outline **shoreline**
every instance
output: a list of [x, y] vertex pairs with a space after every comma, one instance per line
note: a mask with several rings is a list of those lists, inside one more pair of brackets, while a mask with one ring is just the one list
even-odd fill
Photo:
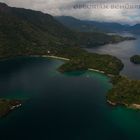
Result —
[[[70, 61], [70, 59], [62, 57], [51, 55], [30, 55], [30, 57], [36, 57], [49, 58], [61, 60], [68, 61]], [[107, 75], [107, 76], [111, 77], [115, 76], [111, 74], [107, 74], [103, 71], [97, 70], [98, 69], [89, 68], [86, 70], [96, 72]]]
[[129, 105], [124, 103], [125, 104], [120, 104], [113, 102], [109, 100], [107, 100], [107, 103], [114, 107], [121, 105], [127, 107], [125, 108], [133, 109], [140, 110], [140, 104], [138, 104], [134, 103]]
[[[36, 57], [49, 58], [60, 60], [66, 61], [70, 61], [70, 59], [66, 58], [53, 55], [27, 55], [23, 56], [24, 57]], [[97, 73], [103, 74], [109, 77], [113, 77], [115, 75], [105, 73], [105, 72], [100, 70], [91, 68], [87, 68], [88, 71], [99, 72]], [[18, 56], [13, 56], [15, 57], [9, 57], [0, 59], [0, 61], [4, 61], [18, 57]], [[21, 56], [22, 58], [22, 54]], [[20, 56], [19, 56], [19, 57], [20, 57]]]
[[96, 69], [88, 68], [89, 72], [90, 71], [98, 72], [104, 74], [106, 73], [103, 71], [101, 71]]
[[[51, 55], [52, 56], [46, 55], [42, 55], [41, 57], [47, 58], [51, 58], [61, 60], [70, 61], [70, 59], [62, 57], [55, 56]], [[86, 69], [89, 71], [97, 72], [103, 74], [104, 74], [110, 77], [114, 75], [108, 74], [107, 74], [103, 71], [91, 68]]]
[[[70, 59], [62, 57], [51, 55], [29, 55], [29, 57], [37, 57], [48, 58], [61, 60], [66, 61], [70, 61]], [[87, 68], [88, 71], [91, 71], [106, 75], [107, 76], [110, 78], [115, 76], [114, 75], [105, 73], [104, 71], [99, 70], [91, 68]], [[135, 109], [139, 109], [140, 111], [140, 104], [136, 104], [134, 103], [130, 105], [126, 104], [121, 104], [124, 106], [128, 108]], [[109, 100], [107, 100], [107, 103], [113, 106], [116, 106], [120, 104], [113, 102]], [[20, 103], [19, 105], [13, 106], [12, 105], [11, 110], [15, 110], [13, 109], [20, 107], [21, 105]], [[8, 59], [7, 57], [6, 61]]]
[[107, 103], [113, 106], [117, 106], [117, 104], [109, 100], [107, 100]]
[[109, 78], [114, 77], [114, 75], [105, 73], [104, 71], [96, 70], [98, 69], [88, 68], [88, 71], [91, 71], [96, 72], [102, 74], [103, 74], [109, 77]]
[[130, 104], [132, 105], [128, 106], [129, 108], [136, 109], [140, 110], [140, 104]]
[[50, 58], [62, 60], [69, 61], [70, 59], [62, 57], [60, 57], [52, 55], [48, 56], [50, 55], [43, 55], [40, 57], [49, 58]]
[[52, 55], [30, 55], [30, 57], [38, 57], [47, 58], [51, 58], [61, 60], [69, 61], [70, 59], [62, 57], [60, 57]]
[[0, 106], [1, 104], [0, 113], [0, 118], [7, 116], [9, 113], [22, 106], [22, 101], [20, 100], [6, 99], [2, 99], [4, 98], [0, 99]]

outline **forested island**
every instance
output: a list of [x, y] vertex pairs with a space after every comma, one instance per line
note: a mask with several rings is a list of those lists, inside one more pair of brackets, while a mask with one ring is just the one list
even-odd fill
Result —
[[131, 57], [130, 60], [132, 63], [136, 64], [140, 64], [140, 55], [135, 55]]
[[10, 112], [15, 109], [21, 106], [22, 105], [22, 101], [18, 100], [14, 100], [10, 99], [12, 100], [6, 99], [0, 99], [0, 117], [4, 117], [5, 116]]

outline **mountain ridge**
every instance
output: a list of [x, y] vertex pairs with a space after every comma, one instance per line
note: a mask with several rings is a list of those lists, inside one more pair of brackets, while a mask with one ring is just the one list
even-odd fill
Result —
[[105, 32], [120, 32], [125, 31], [135, 33], [140, 33], [140, 24], [132, 25], [133, 26], [126, 24], [124, 25], [119, 23], [111, 22], [103, 22], [88, 20], [81, 20], [73, 17], [67, 16], [56, 16], [58, 17], [54, 17], [63, 24], [72, 29], [77, 29], [79, 31], [92, 31], [92, 28], [98, 30], [96, 31]]
[[59, 52], [63, 52], [65, 48], [69, 47], [73, 48], [74, 47], [93, 47], [110, 43], [115, 43], [129, 39], [130, 38], [124, 38], [120, 36], [107, 35], [104, 33], [90, 33], [78, 32], [74, 31], [63, 25], [59, 22], [52, 16], [48, 14], [45, 14], [39, 11], [36, 11], [28, 9], [20, 8], [10, 7], [2, 3], [0, 3], [0, 36], [0, 57], [9, 56], [27, 54], [45, 54], [49, 51], [48, 50], [54, 53]]

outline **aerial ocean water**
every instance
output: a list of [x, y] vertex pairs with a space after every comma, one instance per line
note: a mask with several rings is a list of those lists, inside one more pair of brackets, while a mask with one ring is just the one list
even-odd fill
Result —
[[[0, 119], [0, 138], [3, 140], [12, 140], [10, 139], [19, 140], [57, 140], [106, 140], [140, 140], [140, 111], [124, 108], [126, 107], [112, 107], [106, 103], [106, 94], [112, 87], [110, 80], [107, 76], [96, 72], [88, 71], [84, 72], [78, 71], [63, 74], [58, 72], [57, 69], [63, 62], [58, 60], [45, 58], [22, 57], [18, 57], [13, 59], [2, 61], [0, 63], [0, 98], [21, 99], [24, 101], [22, 107], [15, 110], [5, 117]], [[123, 42], [115, 45], [119, 47], [113, 48], [113, 45], [105, 46], [106, 48], [101, 47], [97, 49], [92, 49], [89, 51], [95, 51], [100, 53], [104, 53], [108, 50], [111, 54], [115, 54], [124, 62], [126, 61], [124, 70], [121, 73], [129, 76], [134, 79], [140, 77], [139, 71], [140, 67], [135, 65], [132, 69], [133, 64], [129, 63], [127, 59], [132, 53], [132, 46], [127, 46], [133, 44], [133, 48], [137, 53], [140, 49], [137, 41], [132, 42]], [[131, 69], [127, 71], [128, 65], [131, 65]], [[108, 46], [112, 46], [110, 51]], [[124, 53], [130, 50], [130, 53]], [[118, 52], [113, 50], [113, 49], [118, 50]], [[122, 47], [123, 51], [120, 51]]]

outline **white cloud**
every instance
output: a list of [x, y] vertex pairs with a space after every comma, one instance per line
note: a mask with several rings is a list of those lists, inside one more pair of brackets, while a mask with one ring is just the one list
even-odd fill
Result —
[[[129, 7], [114, 9], [110, 9], [111, 4], [116, 4], [124, 6], [127, 4], [129, 4], [129, 6], [134, 5], [132, 6], [139, 5], [140, 7], [140, 0], [131, 0], [89, 0], [22, 0], [24, 1], [18, 0], [0, 0], [0, 2], [4, 2], [11, 6], [22, 7], [37, 10], [54, 15], [54, 16], [59, 15], [64, 15], [73, 16], [81, 19], [85, 19], [102, 21], [119, 22], [123, 23], [127, 23], [131, 24], [140, 23], [140, 9], [134, 7], [130, 9], [126, 9]], [[81, 4], [82, 3], [87, 3], [97, 5], [100, 3], [109, 5], [109, 9], [99, 8], [95, 9], [95, 7], [93, 8], [89, 8], [83, 9], [85, 8], [79, 9], [74, 9], [73, 6], [77, 4]]]

